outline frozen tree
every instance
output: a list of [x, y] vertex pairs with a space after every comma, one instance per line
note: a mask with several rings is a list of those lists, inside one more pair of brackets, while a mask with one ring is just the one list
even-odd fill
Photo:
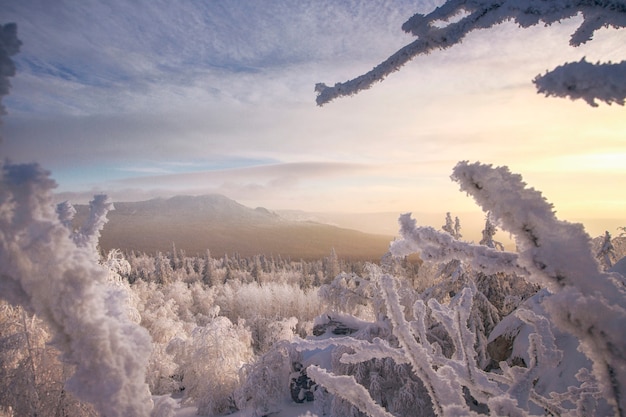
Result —
[[[475, 416], [481, 414], [519, 416], [542, 415], [592, 415], [595, 401], [603, 396], [594, 377], [590, 375], [585, 376], [585, 370], [579, 371], [581, 387], [565, 387], [564, 391], [543, 395], [536, 390], [538, 381], [554, 378], [548, 374], [563, 360], [561, 351], [556, 347], [552, 326], [547, 318], [525, 309], [519, 309], [514, 313], [532, 328], [526, 344], [529, 361], [525, 366], [510, 366], [505, 362], [500, 363], [501, 373], [484, 371], [477, 361], [478, 353], [475, 349], [476, 334], [470, 326], [472, 307], [476, 301], [475, 290], [467, 287], [445, 305], [432, 298], [426, 302], [417, 300], [409, 314], [401, 304], [398, 295], [398, 280], [373, 266], [372, 274], [384, 298], [393, 336], [362, 341], [353, 337], [297, 341], [296, 348], [300, 350], [326, 349], [332, 345], [345, 348], [339, 359], [341, 363], [358, 365], [368, 361], [393, 360], [396, 372], [413, 374], [423, 385], [423, 389], [406, 396], [403, 401], [416, 401], [416, 396], [427, 395], [431, 411], [438, 416], [466, 415]], [[359, 370], [348, 375], [339, 375], [317, 365], [307, 367], [307, 374], [333, 394], [343, 398], [369, 416], [415, 415], [415, 407], [407, 414], [391, 411], [391, 401], [381, 401], [376, 387], [359, 381]], [[443, 328], [446, 337], [442, 338], [433, 333], [433, 323]], [[586, 411], [572, 414], [574, 404], [582, 406]], [[581, 404], [580, 395], [590, 396]], [[386, 384], [387, 389], [394, 391], [393, 385]], [[422, 414], [428, 415], [428, 411], [423, 409]]]
[[[46, 325], [35, 315], [29, 314], [20, 306], [14, 307], [0, 300], [0, 415], [13, 416], [33, 416], [50, 417], [63, 415], [97, 416], [98, 414], [90, 404], [79, 402], [73, 394], [65, 389], [64, 385], [68, 376], [72, 373], [73, 367], [59, 360], [59, 351], [48, 343], [50, 335]], [[6, 414], [2, 413], [2, 409], [11, 411]]]
[[336, 252], [334, 248], [331, 248], [331, 251], [329, 257], [325, 258], [324, 271], [326, 276], [327, 282], [333, 280], [341, 271], [338, 257]]
[[[447, 0], [444, 4], [427, 14], [415, 14], [403, 24], [402, 29], [418, 38], [405, 46], [368, 72], [356, 78], [330, 87], [322, 83], [316, 84], [317, 104], [322, 105], [342, 96], [353, 95], [379, 82], [417, 56], [426, 55], [436, 50], [449, 48], [462, 42], [466, 35], [475, 30], [488, 28], [506, 21], [513, 21], [524, 28], [540, 24], [549, 25], [581, 14], [584, 20], [571, 37], [569, 45], [578, 46], [592, 39], [594, 32], [603, 27], [626, 28], [626, 3], [622, 0], [606, 0], [593, 2], [585, 0], [557, 0], [549, 1], [527, 0]], [[583, 59], [579, 62], [566, 64], [533, 79], [539, 92], [544, 94], [583, 100], [596, 107], [595, 100], [600, 100], [610, 104], [614, 102], [623, 105], [626, 97], [626, 62], [590, 64]], [[457, 16], [461, 17], [446, 25], [441, 26]]]
[[330, 312], [341, 312], [348, 313], [356, 317], [371, 318], [375, 316], [369, 301], [373, 298], [372, 291], [369, 281], [354, 274], [341, 273], [334, 278], [330, 283], [322, 285], [318, 291], [318, 296]]
[[495, 241], [493, 238], [498, 230], [491, 220], [489, 213], [488, 213], [485, 220], [485, 226], [482, 232], [482, 238], [479, 244], [484, 245], [491, 248], [502, 250], [504, 250], [504, 247], [501, 242]]
[[[399, 302], [396, 279], [377, 269], [374, 279], [378, 282], [385, 301], [394, 338], [386, 340], [375, 338], [369, 341], [352, 338], [335, 338], [318, 340], [298, 341], [296, 347], [301, 350], [322, 349], [332, 346], [342, 346], [352, 349], [341, 356], [340, 361], [346, 364], [357, 364], [372, 360], [392, 360], [396, 366], [409, 365], [405, 372], [413, 373], [423, 385], [423, 394], [428, 396], [432, 411], [438, 416], [461, 415], [476, 415], [476, 410], [486, 406], [496, 415], [529, 415], [530, 403], [557, 415], [563, 411], [559, 402], [539, 395], [533, 390], [533, 382], [545, 370], [553, 367], [560, 358], [547, 320], [530, 312], [519, 312], [521, 318], [535, 327], [536, 332], [529, 344], [529, 356], [535, 359], [526, 368], [518, 367], [506, 368], [503, 375], [481, 370], [476, 360], [477, 354], [474, 348], [475, 335], [468, 326], [472, 309], [473, 290], [467, 288], [452, 299], [447, 306], [431, 298], [426, 304], [420, 299], [413, 305], [412, 320], [406, 319], [404, 307]], [[390, 416], [388, 403], [375, 401], [376, 390], [368, 390], [352, 375], [337, 375], [319, 366], [308, 366], [307, 374], [332, 393], [345, 399], [370, 416]], [[443, 350], [442, 340], [433, 336], [430, 332], [427, 319], [429, 315], [444, 329], [451, 345], [451, 354]], [[419, 391], [404, 399], [414, 401]]]
[[296, 361], [297, 354], [289, 342], [279, 342], [273, 348], [252, 362], [243, 366], [240, 371], [240, 378], [243, 382], [241, 387], [235, 391], [236, 404], [239, 409], [252, 408], [255, 416], [264, 416], [274, 412], [279, 411], [280, 407], [290, 396], [288, 389], [292, 370], [292, 363]]
[[611, 238], [611, 234], [607, 231], [605, 231], [601, 247], [597, 253], [596, 258], [600, 260], [605, 269], [612, 268], [615, 255], [615, 249], [612, 243]]
[[452, 219], [451, 214], [452, 213], [448, 212], [446, 214], [446, 221], [444, 225], [442, 226], [442, 230], [443, 230], [451, 235], [455, 234], [454, 233], [453, 223]]
[[220, 307], [223, 315], [227, 317], [233, 322], [245, 320], [247, 326], [251, 331], [254, 341], [253, 345], [256, 353], [265, 353], [272, 344], [278, 340], [290, 339], [294, 330], [301, 334], [305, 333], [307, 328], [312, 327], [313, 318], [321, 313], [321, 302], [315, 295], [315, 289], [303, 290], [297, 286], [280, 283], [268, 283], [261, 285], [254, 282], [242, 285], [229, 282], [222, 287], [216, 301]]
[[251, 336], [249, 331], [241, 324], [235, 325], [225, 317], [217, 317], [206, 325], [196, 327], [193, 331], [190, 339], [185, 340], [178, 338], [173, 339], [169, 344], [168, 349], [175, 357], [175, 361], [180, 365], [179, 371], [182, 376], [182, 385], [184, 389], [184, 402], [193, 404], [198, 407], [198, 414], [205, 415], [214, 415], [226, 413], [235, 409], [235, 390], [240, 387], [239, 369], [252, 359]]
[[139, 324], [141, 321], [141, 316], [138, 310], [139, 298], [137, 294], [133, 292], [129, 283], [121, 276], [130, 274], [130, 264], [124, 257], [120, 250], [115, 249], [110, 251], [102, 262], [108, 271], [108, 284], [117, 290], [115, 291], [119, 294], [120, 304], [123, 304], [123, 309], [127, 317], [133, 322]]
[[459, 240], [462, 236], [460, 232], [461, 229], [459, 217], [455, 217], [454, 223], [453, 221], [450, 212], [446, 212], [446, 223], [442, 226], [442, 230], [450, 234], [454, 239]]
[[455, 216], [455, 220], [454, 227], [455, 236], [457, 240], [462, 238], [460, 221], [458, 217]]

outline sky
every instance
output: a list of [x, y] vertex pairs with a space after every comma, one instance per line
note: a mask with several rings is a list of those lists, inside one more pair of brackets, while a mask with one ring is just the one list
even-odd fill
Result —
[[590, 62], [626, 59], [626, 31], [600, 29], [591, 42], [576, 48], [569, 46], [569, 37], [581, 22], [577, 17], [551, 26], [521, 29], [510, 23], [471, 33], [460, 45], [417, 58], [374, 88], [320, 107], [315, 104], [314, 84], [323, 82], [329, 85], [359, 76], [414, 39], [401, 31], [401, 24], [414, 14], [431, 12], [441, 1], [240, 0], [236, 1], [181, 0], [95, 1], [0, 0], [3, 23], [16, 22], [23, 46], [14, 58], [17, 68], [10, 94], [2, 100], [7, 112], [0, 127], [0, 154], [14, 162], [39, 162], [56, 179], [59, 199], [83, 204], [95, 193], [106, 193], [116, 201], [133, 201], [184, 194], [220, 193], [250, 207], [328, 212], [388, 212], [461, 213], [481, 210], [449, 179], [454, 165], [462, 159], [507, 166], [549, 199], [561, 219], [626, 219], [626, 108], [618, 105], [591, 107], [584, 102], [538, 95], [531, 79], [561, 64], [586, 58]]

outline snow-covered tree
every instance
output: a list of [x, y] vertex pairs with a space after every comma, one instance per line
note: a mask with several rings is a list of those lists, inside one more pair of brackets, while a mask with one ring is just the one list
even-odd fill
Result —
[[[73, 370], [72, 366], [59, 360], [59, 351], [49, 344], [50, 334], [46, 325], [34, 315], [27, 313], [21, 306], [12, 306], [4, 301], [0, 301], [0, 415], [13, 416], [50, 416], [69, 415], [94, 416], [98, 415], [90, 404], [78, 401], [76, 397], [64, 387], [66, 379], [70, 376]], [[1, 413], [10, 410], [5, 414]]]
[[[544, 288], [540, 304], [542, 310], [518, 308], [513, 314], [532, 329], [526, 337], [527, 362], [522, 366], [500, 362], [501, 372], [489, 372], [481, 365], [479, 327], [473, 325], [472, 311], [475, 304], [483, 302], [477, 289], [471, 285], [456, 294], [445, 304], [435, 298], [418, 299], [409, 311], [400, 300], [399, 279], [373, 266], [370, 275], [383, 297], [394, 339], [374, 339], [368, 342], [351, 338], [298, 341], [298, 349], [322, 349], [333, 345], [351, 348], [354, 353], [344, 353], [340, 361], [355, 364], [374, 359], [391, 358], [398, 364], [410, 364], [411, 371], [423, 382], [436, 415], [472, 415], [476, 412], [503, 415], [594, 415], [596, 407], [613, 406], [616, 415], [624, 415], [625, 359], [626, 333], [621, 330], [626, 322], [626, 294], [621, 276], [600, 272], [590, 247], [590, 239], [581, 226], [557, 220], [551, 207], [537, 190], [527, 188], [519, 175], [511, 174], [507, 168], [461, 162], [455, 168], [453, 177], [503, 229], [515, 237], [519, 253], [510, 253], [454, 240], [449, 234], [416, 225], [408, 214], [401, 217], [401, 238], [392, 243], [390, 250], [395, 256], [404, 256], [416, 250], [422, 258], [447, 262], [457, 258], [479, 274], [514, 274]], [[308, 375], [335, 395], [340, 396], [370, 416], [390, 416], [388, 406], [375, 400], [375, 395], [363, 386], [354, 375], [337, 375], [324, 368], [313, 366], [308, 369]], [[592, 372], [576, 358], [570, 366], [580, 366], [575, 379], [561, 382], [558, 392], [542, 392], [543, 380], [554, 380], [553, 369], [570, 360], [557, 345], [556, 330], [570, 334], [576, 338]], [[607, 412], [604, 408], [597, 408], [602, 416]], [[435, 328], [441, 328], [444, 333], [433, 333]], [[579, 352], [575, 348], [564, 352]]]
[[458, 217], [455, 217], [454, 222], [453, 221], [450, 212], [446, 212], [446, 223], [442, 226], [442, 230], [448, 233], [454, 238], [458, 240], [462, 238], [461, 231], [460, 221]]
[[241, 324], [234, 324], [225, 317], [217, 317], [204, 326], [199, 326], [194, 329], [190, 338], [186, 340], [175, 338], [169, 343], [168, 351], [175, 356], [175, 360], [179, 365], [178, 371], [182, 378], [181, 384], [184, 389], [184, 402], [190, 403], [198, 407], [198, 414], [210, 416], [227, 413], [235, 409], [235, 390], [240, 387], [239, 369], [253, 358], [250, 332]]
[[486, 216], [484, 228], [482, 232], [482, 238], [479, 243], [488, 247], [501, 250], [504, 250], [504, 247], [501, 242], [495, 241], [493, 238], [497, 232], [497, 228], [491, 220], [489, 213]]
[[615, 256], [615, 249], [612, 243], [612, 239], [611, 234], [607, 231], [606, 231], [600, 248], [596, 256], [600, 261], [605, 270], [612, 268]]
[[[485, 29], [506, 21], [513, 21], [524, 28], [540, 24], [549, 25], [581, 14], [584, 20], [571, 37], [570, 45], [578, 46], [591, 40], [596, 30], [605, 27], [626, 28], [626, 3], [622, 0], [589, 1], [585, 0], [479, 0], [475, 1], [457, 0], [447, 0], [444, 4], [427, 14], [416, 14], [407, 20], [401, 28], [418, 39], [402, 48], [367, 73], [348, 81], [329, 86], [319, 82], [315, 87], [318, 105], [322, 105], [338, 97], [352, 95], [369, 88], [375, 83], [381, 81], [417, 56], [426, 55], [436, 50], [449, 48], [462, 42], [466, 35], [475, 30]], [[551, 96], [568, 97], [572, 99], [582, 99], [592, 106], [597, 106], [595, 100], [624, 105], [626, 97], [626, 62], [591, 64], [583, 58], [580, 62], [567, 63], [533, 80], [539, 92]]]
[[254, 362], [244, 365], [240, 370], [240, 378], [243, 385], [235, 391], [235, 396], [238, 409], [252, 408], [254, 416], [264, 416], [280, 410], [281, 406], [290, 399], [289, 389], [290, 377], [293, 371], [292, 365], [296, 360], [297, 353], [289, 343], [285, 341], [273, 346], [271, 350], [257, 358]]
[[457, 215], [455, 218], [454, 228], [456, 239], [460, 239], [462, 238], [460, 221]]
[[341, 268], [339, 263], [339, 259], [336, 252], [334, 248], [331, 248], [331, 251], [329, 257], [325, 258], [324, 267], [324, 271], [326, 276], [327, 282], [332, 280], [341, 272]]
[[373, 297], [372, 288], [369, 281], [354, 274], [340, 273], [329, 283], [321, 286], [318, 292], [319, 299], [325, 306], [327, 311], [333, 313], [347, 313], [357, 317], [366, 318], [374, 318], [375, 314], [371, 305], [371, 301]]
[[[419, 415], [475, 415], [487, 413], [491, 415], [543, 415], [545, 410], [554, 415], [562, 415], [567, 413], [573, 399], [584, 391], [597, 398], [601, 396], [594, 379], [586, 379], [588, 386], [580, 389], [573, 388], [546, 396], [536, 391], [535, 384], [546, 377], [561, 361], [561, 352], [557, 349], [549, 320], [529, 310], [517, 310], [516, 315], [534, 329], [527, 342], [527, 355], [532, 359], [524, 366], [510, 366], [503, 361], [500, 365], [504, 373], [487, 372], [478, 364], [479, 354], [475, 349], [476, 333], [470, 326], [473, 304], [478, 301], [473, 290], [467, 288], [458, 294], [447, 304], [442, 304], [432, 297], [427, 304], [420, 299], [415, 303], [411, 313], [407, 313], [398, 296], [398, 279], [378, 271], [374, 279], [378, 282], [385, 301], [393, 338], [379, 332], [377, 337], [365, 340], [355, 337], [297, 341], [296, 348], [301, 350], [320, 349], [336, 346], [339, 351], [339, 362], [352, 367], [350, 372], [338, 375], [336, 366], [331, 370], [315, 365], [307, 367], [307, 375], [334, 395], [342, 398], [369, 416], [414, 415], [422, 407]], [[377, 368], [371, 364], [390, 362], [392, 376], [376, 382], [384, 374], [377, 371], [372, 376], [371, 371]], [[384, 398], [402, 393], [399, 402]], [[402, 411], [400, 404], [413, 404], [409, 410]], [[441, 327], [441, 332], [433, 332], [434, 324]], [[417, 388], [413, 392], [405, 389], [412, 384]], [[384, 394], [378, 387], [379, 383], [387, 388]]]

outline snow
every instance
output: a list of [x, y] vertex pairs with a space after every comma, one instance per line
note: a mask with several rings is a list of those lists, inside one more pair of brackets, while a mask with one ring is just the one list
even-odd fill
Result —
[[[0, 212], [0, 264], [6, 298], [31, 310], [47, 321], [58, 338], [54, 342], [78, 368], [68, 385], [82, 399], [91, 402], [105, 414], [165, 417], [204, 414], [226, 414], [237, 407], [239, 417], [266, 414], [281, 416], [311, 415], [326, 407], [336, 413], [354, 407], [372, 416], [389, 417], [401, 403], [420, 397], [439, 415], [460, 415], [468, 410], [468, 394], [480, 406], [488, 405], [510, 415], [540, 414], [544, 407], [558, 412], [563, 403], [591, 409], [598, 395], [606, 399], [595, 410], [605, 414], [620, 400], [625, 345], [623, 327], [625, 321], [623, 279], [617, 272], [602, 273], [591, 250], [589, 239], [580, 226], [557, 220], [551, 204], [506, 168], [461, 161], [454, 170], [453, 178], [491, 214], [496, 223], [516, 236], [520, 253], [508, 253], [455, 240], [449, 233], [418, 227], [408, 214], [401, 217], [402, 237], [390, 247], [393, 254], [402, 256], [416, 251], [434, 261], [450, 263], [458, 269], [452, 280], [458, 284], [469, 271], [518, 273], [545, 288], [496, 326], [489, 340], [503, 334], [514, 334], [513, 355], [524, 359], [526, 368], [500, 361], [500, 372], [490, 372], [478, 367], [479, 327], [474, 307], [487, 302], [478, 296], [476, 285], [471, 282], [449, 293], [445, 299], [427, 298], [406, 285], [402, 276], [394, 276], [393, 258], [365, 268], [366, 276], [339, 274], [334, 283], [347, 291], [341, 297], [350, 297], [357, 290], [378, 319], [369, 322], [345, 313], [328, 313], [314, 322], [327, 331], [315, 337], [275, 343], [261, 357], [253, 357], [251, 334], [244, 321], [235, 322], [216, 314], [204, 316], [204, 322], [180, 333], [167, 318], [156, 320], [171, 333], [163, 338], [175, 369], [165, 374], [170, 380], [180, 372], [185, 398], [153, 397], [153, 410], [144, 376], [149, 345], [146, 333], [127, 317], [129, 300], [122, 287], [110, 286], [110, 272], [100, 264], [94, 246], [110, 205], [105, 196], [95, 198], [87, 225], [75, 232], [66, 228], [72, 211], [66, 204], [56, 208], [51, 204], [49, 175], [35, 165], [4, 165], [0, 198], [8, 202]], [[292, 405], [284, 391], [295, 360], [307, 367], [307, 376], [329, 391], [316, 390], [315, 403]], [[161, 288], [169, 296], [154, 301], [169, 315], [194, 301], [191, 288], [181, 279]], [[276, 316], [267, 328], [277, 325], [274, 333], [290, 337], [297, 319]], [[397, 378], [383, 390], [381, 368]], [[118, 270], [123, 261], [112, 254], [106, 264]], [[225, 298], [237, 295], [228, 284], [222, 284]], [[136, 288], [144, 294], [157, 288], [144, 283]], [[413, 378], [422, 384], [412, 391], [405, 386]], [[124, 369], [115, 368], [120, 356], [124, 356]], [[282, 299], [293, 299], [286, 286]], [[346, 334], [333, 334], [333, 326]], [[343, 298], [335, 304], [347, 307]], [[387, 401], [379, 401], [384, 390]], [[488, 320], [498, 321], [497, 313]]]
[[73, 235], [59, 218], [52, 200], [52, 190], [55, 185], [48, 173], [35, 164], [14, 165], [5, 162], [0, 171], [0, 202], [4, 202], [0, 215], [0, 286], [3, 298], [37, 315], [47, 323], [53, 334], [52, 344], [62, 352], [65, 361], [76, 366], [65, 386], [79, 398], [92, 403], [104, 416], [148, 416], [152, 407], [145, 378], [148, 354], [150, 350], [150, 338], [146, 330], [126, 317], [126, 293], [108, 283], [109, 271], [98, 263], [98, 254], [95, 247], [108, 207], [106, 198], [97, 199], [88, 222], [78, 235]]
[[[322, 317], [315, 323], [319, 325], [337, 320], [355, 333], [335, 338], [329, 331], [318, 337], [273, 343], [264, 354], [254, 358], [251, 332], [243, 319], [236, 323], [216, 312], [203, 316], [206, 322], [181, 335], [164, 319], [166, 353], [176, 361], [175, 372], [165, 374], [171, 380], [180, 375], [184, 397], [151, 396], [145, 378], [152, 345], [148, 332], [129, 317], [130, 297], [124, 285], [112, 285], [111, 271], [101, 264], [96, 247], [109, 210], [114, 207], [105, 195], [95, 196], [87, 223], [76, 232], [69, 228], [74, 212], [70, 204], [52, 205], [54, 182], [39, 165], [2, 163], [0, 181], [0, 293], [5, 300], [44, 320], [54, 337], [50, 343], [60, 350], [66, 363], [74, 366], [65, 386], [81, 400], [92, 403], [100, 414], [109, 416], [166, 417], [226, 414], [236, 406], [243, 409], [227, 415], [238, 417], [256, 417], [259, 413], [257, 397], [273, 384], [277, 386], [268, 399], [267, 413], [277, 417], [316, 416], [316, 402], [296, 404], [283, 397], [284, 380], [292, 369], [292, 351], [297, 351], [309, 377], [329, 392], [320, 394], [344, 398], [348, 406], [374, 417], [391, 417], [395, 401], [415, 400], [414, 392], [390, 385], [384, 389], [399, 396], [382, 407], [380, 369], [406, 377], [401, 382], [417, 380], [435, 415], [470, 415], [472, 401], [499, 415], [524, 416], [533, 413], [610, 415], [612, 411], [626, 410], [626, 289], [626, 257], [604, 274], [590, 249], [590, 239], [581, 226], [558, 220], [551, 204], [507, 168], [463, 161], [455, 166], [452, 177], [503, 229], [515, 235], [519, 253], [501, 252], [488, 247], [458, 241], [459, 231], [449, 218], [445, 227], [451, 234], [417, 226], [408, 214], [400, 217], [402, 237], [391, 244], [390, 253], [398, 258], [416, 252], [426, 260], [444, 263], [454, 261], [461, 276], [464, 267], [480, 274], [516, 274], [543, 288], [497, 324], [486, 341], [480, 339], [475, 306], [482, 301], [473, 282], [441, 299], [423, 298], [391, 273], [392, 262], [366, 267], [367, 279], [353, 275], [336, 285], [350, 282], [379, 293], [356, 294], [372, 303], [377, 320], [371, 323], [346, 314]], [[550, 24], [581, 13], [584, 20], [570, 41], [573, 46], [588, 41], [600, 26], [626, 27], [626, 9], [622, 0], [592, 5], [583, 0], [538, 1], [488, 0], [473, 2], [451, 0], [427, 15], [415, 15], [402, 27], [419, 38], [365, 75], [335, 87], [317, 86], [319, 105], [339, 96], [353, 94], [379, 81], [414, 57], [459, 43], [468, 32], [512, 20], [525, 27], [541, 23]], [[583, 59], [579, 63], [567, 64], [535, 80], [541, 93], [582, 99], [595, 106], [595, 99], [624, 105], [626, 63], [592, 65]], [[488, 371], [478, 366], [477, 346], [505, 335], [513, 340], [510, 361], [500, 361], [500, 370]], [[19, 49], [14, 25], [4, 25], [0, 34], [0, 64], [4, 69], [0, 92], [8, 91], [6, 74], [13, 75], [14, 67], [9, 57]], [[290, 338], [298, 320], [279, 316], [268, 327], [282, 338]], [[181, 298], [189, 287], [181, 281], [170, 288]], [[110, 269], [124, 266], [114, 253], [107, 261]], [[172, 314], [177, 304], [171, 299], [159, 306], [165, 310]], [[523, 359], [525, 366], [515, 366], [514, 357]], [[346, 375], [347, 364], [358, 370]], [[489, 229], [483, 243], [492, 243]], [[371, 367], [356, 367], [369, 360]]]
[[626, 277], [626, 257], [623, 257], [614, 264], [609, 270], [609, 272], [613, 272], [618, 273], [623, 277]]
[[[306, 402], [299, 404], [292, 402], [285, 402], [280, 405], [280, 411], [271, 413], [271, 417], [317, 417], [314, 408], [314, 403], [310, 402]], [[174, 400], [175, 405], [173, 417], [214, 417], [209, 415], [197, 414], [197, 408], [192, 406], [180, 406], [180, 400]], [[256, 417], [252, 409], [244, 409], [226, 415], [230, 417]], [[158, 397], [154, 397], [155, 402]], [[169, 399], [171, 397], [165, 397]]]
[[590, 63], [583, 58], [580, 62], [566, 63], [543, 75], [539, 75], [533, 80], [539, 93], [543, 93], [547, 96], [566, 97], [573, 99], [584, 99], [590, 106], [597, 107], [596, 100], [604, 101], [608, 104], [616, 103], [624, 106], [626, 95], [626, 60], [619, 63], [600, 63], [594, 64]]
[[577, 337], [580, 341], [581, 350], [593, 361], [593, 370], [603, 389], [603, 395], [614, 405], [626, 410], [626, 397], [621, 392], [622, 387], [626, 387], [626, 332], [622, 331], [626, 318], [626, 293], [623, 286], [609, 274], [600, 272], [598, 264], [591, 250], [591, 240], [581, 225], [558, 220], [551, 205], [543, 197], [540, 192], [527, 186], [519, 175], [511, 173], [507, 168], [463, 161], [455, 167], [452, 177], [485, 211], [490, 211], [501, 227], [515, 236], [519, 251], [519, 264], [528, 271], [527, 279], [548, 289], [552, 294], [543, 304], [554, 324], [561, 330]]

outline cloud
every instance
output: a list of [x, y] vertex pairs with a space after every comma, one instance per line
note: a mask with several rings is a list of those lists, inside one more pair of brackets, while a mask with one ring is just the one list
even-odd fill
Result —
[[260, 180], [265, 179], [271, 179], [289, 177], [301, 177], [316, 178], [333, 176], [339, 173], [354, 173], [366, 169], [366, 167], [358, 164], [344, 163], [331, 163], [325, 162], [321, 163], [309, 162], [302, 163], [290, 163], [267, 165], [234, 169], [214, 171], [206, 171], [147, 177], [131, 178], [125, 179], [121, 181], [127, 184], [138, 185], [157, 182], [164, 185], [184, 183], [216, 182], [223, 178], [236, 179], [240, 179], [255, 178]]
[[[624, 38], [611, 31], [599, 31], [593, 41], [579, 49], [566, 46], [577, 21], [523, 30], [510, 23], [469, 35], [462, 45], [410, 62], [405, 69], [369, 91], [318, 109], [314, 103], [316, 82], [335, 83], [363, 73], [413, 38], [401, 32], [400, 25], [416, 11], [429, 12], [438, 2], [281, 1], [199, 2], [95, 2], [68, 3], [28, 0], [10, 3], [2, 13], [18, 22], [24, 42], [12, 93], [6, 100], [9, 114], [3, 127], [4, 153], [16, 162], [40, 161], [59, 180], [61, 193], [100, 191], [131, 199], [173, 193], [218, 192], [263, 205], [262, 196], [277, 204], [342, 208], [351, 204], [360, 210], [427, 205], [430, 192], [443, 204], [464, 204], [447, 178], [458, 160], [468, 159], [507, 165], [520, 174], [550, 170], [550, 160], [561, 153], [583, 154], [593, 144], [599, 153], [624, 151], [614, 137], [625, 129], [622, 111], [612, 108], [589, 109], [570, 103], [536, 96], [531, 80], [535, 75], [562, 62], [587, 56], [589, 60], [608, 60], [626, 56]], [[328, 169], [315, 171], [310, 162]]]
[[[226, 4], [217, 2], [193, 2], [173, 3], [165, 1], [135, 2], [112, 1], [105, 4], [94, 1], [85, 1], [80, 4], [60, 2], [53, 4], [32, 0], [6, 5], [5, 18], [18, 21], [26, 47], [19, 58], [20, 72], [33, 77], [28, 83], [43, 80], [58, 87], [38, 94], [46, 111], [57, 112], [45, 104], [57, 95], [65, 96], [80, 105], [84, 114], [97, 113], [128, 104], [136, 110], [136, 98], [170, 91], [174, 97], [177, 91], [189, 96], [185, 89], [198, 87], [240, 100], [249, 99], [257, 80], [280, 74], [287, 68], [333, 61], [339, 56], [349, 64], [356, 59], [372, 59], [372, 53], [384, 54], [389, 46], [405, 37], [398, 29], [405, 16], [413, 12], [413, 5], [409, 1], [396, 2], [393, 6], [332, 1], [272, 2], [241, 1]], [[119, 94], [117, 102], [102, 107], [103, 101], [114, 101], [110, 93]], [[246, 87], [238, 81], [251, 81]], [[311, 90], [313, 85], [305, 85], [305, 90]]]

